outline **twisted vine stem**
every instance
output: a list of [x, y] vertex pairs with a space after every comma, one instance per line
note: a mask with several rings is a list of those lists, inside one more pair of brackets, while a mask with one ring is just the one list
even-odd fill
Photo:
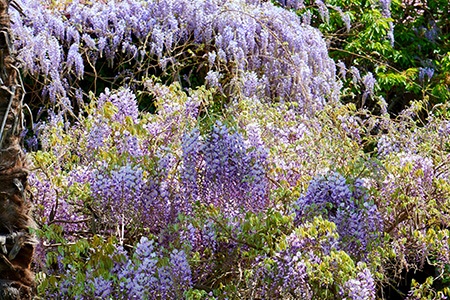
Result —
[[24, 129], [22, 111], [22, 106], [24, 90], [11, 39], [10, 26], [10, 19], [8, 10], [10, 6], [17, 6], [6, 0], [0, 0], [0, 299], [31, 299], [33, 294], [34, 280], [30, 265], [33, 255], [35, 240], [29, 229], [35, 225], [29, 215], [30, 205], [26, 198], [26, 190], [28, 171], [26, 167], [26, 161], [22, 146], [22, 133]]

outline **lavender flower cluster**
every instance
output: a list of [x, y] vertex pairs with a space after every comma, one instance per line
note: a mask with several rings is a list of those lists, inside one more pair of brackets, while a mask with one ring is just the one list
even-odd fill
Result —
[[[419, 72], [418, 77], [420, 82], [422, 83], [431, 80], [433, 76], [435, 71], [434, 69], [429, 67], [424, 67], [426, 68], [419, 68]], [[426, 77], [426, 81], [425, 79]]]
[[334, 172], [323, 176], [318, 176], [311, 181], [305, 194], [298, 199], [297, 204], [298, 208], [296, 212], [296, 222], [299, 223], [312, 218], [318, 215], [324, 216], [336, 224], [338, 233], [340, 237], [340, 248], [350, 254], [359, 259], [364, 259], [372, 244], [377, 238], [383, 227], [383, 222], [376, 204], [370, 202], [369, 197], [362, 180], [358, 179], [352, 184], [347, 183], [346, 179], [339, 173]]
[[342, 296], [345, 296], [345, 299], [358, 300], [367, 300], [376, 299], [376, 290], [375, 281], [369, 269], [365, 268], [362, 271], [358, 272], [356, 278], [348, 280], [342, 288], [341, 291]]
[[[162, 254], [152, 240], [143, 237], [137, 245], [133, 258], [129, 258], [127, 254], [123, 252], [124, 258], [123, 263], [116, 263], [112, 271], [117, 276], [118, 284], [115, 291], [109, 291], [109, 296], [122, 296], [133, 299], [174, 299], [182, 297], [184, 291], [190, 288], [192, 284], [191, 271], [185, 252], [182, 250], [174, 250], [169, 254], [168, 263], [161, 265]], [[100, 291], [94, 284], [94, 291]]]
[[416, 228], [417, 224], [415, 220], [417, 214], [429, 219], [431, 208], [435, 205], [441, 206], [446, 201], [440, 193], [436, 193], [436, 188], [435, 181], [437, 176], [434, 163], [431, 158], [412, 153], [399, 152], [396, 156], [392, 158], [387, 166], [393, 170], [384, 180], [383, 186], [380, 190], [380, 196], [389, 200], [388, 205], [395, 208], [392, 213], [385, 216], [385, 222], [392, 224], [397, 224], [399, 216], [402, 210], [398, 205], [399, 201], [404, 201], [399, 196], [409, 199], [414, 199], [414, 203], [410, 209], [414, 212], [413, 217], [407, 217], [398, 225], [392, 228], [391, 235], [398, 235], [402, 236], [401, 228], [407, 224], [412, 228]]
[[264, 262], [267, 258], [262, 257], [258, 259], [261, 260], [260, 266], [256, 270], [256, 276], [264, 278], [267, 282], [261, 286], [261, 292], [264, 298], [273, 298], [282, 299], [283, 296], [290, 295], [297, 299], [312, 299], [312, 292], [309, 283], [309, 277], [307, 271], [306, 258], [304, 254], [307, 250], [308, 241], [300, 239], [294, 234], [288, 236], [288, 245], [287, 249], [276, 254], [268, 263]]
[[65, 229], [67, 234], [80, 231], [85, 229], [84, 221], [84, 217], [79, 208], [82, 207], [81, 201], [74, 201], [70, 199], [65, 191], [55, 186], [51, 179], [47, 178], [44, 174], [36, 174], [32, 173], [28, 180], [30, 186], [32, 186], [32, 190], [35, 197], [36, 207], [34, 212], [35, 220], [39, 225], [48, 224], [55, 224], [62, 225]]
[[116, 91], [111, 91], [107, 89], [97, 98], [97, 108], [98, 112], [89, 116], [92, 123], [86, 141], [88, 150], [93, 150], [108, 149], [115, 148], [119, 155], [127, 154], [135, 158], [141, 157], [147, 153], [145, 146], [141, 144], [135, 134], [133, 134], [126, 128], [120, 130], [111, 123], [117, 122], [124, 126], [128, 117], [132, 125], [138, 124], [138, 107], [135, 95], [129, 88], [122, 88]]
[[[249, 96], [262, 91], [267, 100], [296, 101], [304, 111], [320, 109], [326, 101], [337, 99], [340, 87], [335, 78], [335, 64], [329, 57], [324, 39], [318, 30], [302, 23], [295, 13], [274, 5], [269, 1], [234, 0], [230, 1], [183, 0], [157, 1], [96, 1], [89, 5], [78, 1], [72, 1], [60, 11], [44, 6], [38, 1], [21, 0], [20, 4], [25, 14], [13, 14], [13, 26], [19, 58], [23, 63], [24, 70], [31, 75], [44, 77], [44, 92], [54, 102], [59, 100], [65, 109], [71, 109], [69, 98], [80, 94], [79, 80], [86, 76], [86, 69], [96, 66], [97, 61], [105, 59], [112, 65], [124, 66], [122, 59], [130, 62], [134, 69], [148, 69], [149, 64], [157, 64], [162, 71], [181, 64], [176, 53], [181, 46], [189, 44], [197, 45], [208, 44], [207, 53], [198, 58], [198, 64], [208, 65], [208, 82], [213, 85], [226, 87]], [[247, 80], [248, 74], [252, 74], [254, 81]], [[124, 77], [132, 70], [123, 70]]]
[[[116, 248], [115, 252], [111, 257], [113, 264], [107, 274], [100, 275], [96, 274], [104, 266], [95, 266], [85, 272], [86, 282], [77, 284], [83, 284], [83, 292], [76, 292], [76, 299], [183, 299], [183, 293], [192, 287], [192, 279], [191, 270], [186, 253], [182, 250], [172, 250], [169, 254], [164, 254], [161, 248], [152, 240], [142, 237], [135, 247], [132, 257], [120, 245]], [[69, 265], [58, 284], [58, 291], [47, 291], [47, 296], [57, 299], [71, 299], [77, 287], [73, 280], [77, 275], [77, 269]]]
[[[262, 141], [257, 127], [249, 126], [248, 132], [238, 133], [218, 121], [210, 131], [202, 135], [198, 129], [188, 130], [196, 120], [200, 96], [194, 93], [188, 97], [184, 94], [176, 101], [166, 98], [162, 93], [158, 102], [158, 114], [138, 115], [136, 96], [128, 89], [114, 91], [107, 90], [91, 102], [88, 115], [73, 125], [62, 124], [62, 118], [55, 118], [43, 132], [43, 146], [56, 156], [68, 159], [67, 148], [72, 148], [79, 164], [62, 176], [67, 183], [61, 190], [83, 191], [77, 214], [68, 215], [59, 212], [68, 200], [65, 194], [59, 202], [57, 218], [89, 220], [84, 226], [94, 226], [93, 231], [116, 235], [122, 239], [143, 227], [156, 234], [168, 224], [175, 222], [179, 213], [190, 214], [194, 203], [212, 204], [220, 208], [227, 216], [232, 217], [248, 211], [261, 211], [267, 206], [269, 197], [269, 184], [266, 176], [268, 151]], [[46, 210], [52, 209], [48, 201], [56, 202], [55, 195], [49, 198], [40, 182], [32, 183], [37, 190], [38, 203]], [[58, 133], [57, 140], [72, 141], [64, 147], [54, 146], [53, 133]], [[48, 218], [50, 211], [41, 213]], [[53, 184], [42, 180], [50, 188]]]
[[211, 204], [222, 208], [227, 215], [234, 216], [242, 212], [239, 210], [250, 211], [260, 211], [268, 204], [268, 181], [266, 177], [266, 166], [267, 152], [263, 145], [246, 145], [242, 136], [236, 132], [232, 132], [221, 122], [217, 121], [205, 141], [201, 141], [198, 130], [194, 129], [190, 134], [185, 136], [183, 143], [183, 169], [181, 174], [190, 202], [200, 200], [204, 203]]
[[401, 150], [401, 146], [399, 141], [394, 139], [393, 137], [386, 135], [382, 135], [379, 139], [377, 143], [377, 151], [379, 156], [384, 158], [391, 154], [396, 154], [400, 152]]
[[113, 92], [111, 92], [108, 88], [98, 97], [97, 102], [98, 109], [102, 109], [108, 102], [114, 105], [117, 110], [113, 117], [114, 121], [116, 121], [120, 123], [124, 123], [126, 117], [130, 117], [135, 123], [138, 121], [138, 107], [136, 97], [134, 93], [128, 88], [123, 88]]
[[137, 211], [139, 212], [142, 201], [145, 184], [143, 176], [143, 170], [136, 166], [126, 165], [109, 171], [100, 169], [95, 170], [91, 176], [90, 186], [94, 204], [103, 210], [103, 215], [107, 217], [107, 222], [114, 224], [120, 224], [125, 220], [135, 219]]
[[[371, 272], [364, 263], [358, 262], [353, 270], [347, 274], [339, 266], [343, 261], [351, 260], [345, 263], [354, 264], [347, 254], [336, 249], [339, 242], [335, 227], [328, 221], [316, 217], [312, 222], [307, 222], [299, 226], [298, 230], [287, 236], [283, 249], [277, 252], [272, 256], [263, 256], [258, 258], [254, 276], [263, 282], [261, 286], [261, 296], [265, 299], [322, 299], [318, 292], [325, 287], [329, 289], [327, 299], [367, 299], [375, 299], [376, 290], [375, 281]], [[319, 274], [328, 263], [329, 269], [335, 268], [341, 272], [338, 278], [332, 279], [333, 274], [330, 269], [325, 281], [321, 283]]]

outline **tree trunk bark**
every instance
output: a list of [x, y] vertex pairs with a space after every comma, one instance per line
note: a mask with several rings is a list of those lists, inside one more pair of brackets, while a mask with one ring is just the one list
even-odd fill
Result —
[[34, 291], [34, 279], [30, 265], [32, 260], [35, 242], [34, 237], [29, 229], [35, 226], [29, 215], [31, 205], [26, 198], [27, 171], [25, 154], [22, 148], [23, 117], [22, 112], [22, 103], [24, 90], [16, 60], [10, 33], [10, 19], [8, 9], [10, 4], [10, 0], [0, 0], [0, 299], [31, 299]]

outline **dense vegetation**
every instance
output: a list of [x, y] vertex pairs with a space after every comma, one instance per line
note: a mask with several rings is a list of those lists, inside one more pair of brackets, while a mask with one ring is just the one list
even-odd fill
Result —
[[194, 0], [40, 1], [20, 0], [21, 11], [11, 11], [17, 54], [21, 61], [28, 107], [28, 131], [23, 135], [33, 169], [29, 179], [39, 242], [35, 263], [38, 296], [47, 299], [443, 299], [450, 296], [450, 113], [448, 101], [450, 94], [450, 14], [448, 1], [331, 0], [327, 1]]

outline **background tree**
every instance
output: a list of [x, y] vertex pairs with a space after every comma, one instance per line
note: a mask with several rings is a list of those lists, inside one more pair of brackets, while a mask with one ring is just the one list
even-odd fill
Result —
[[33, 238], [29, 230], [33, 223], [28, 214], [30, 206], [26, 198], [27, 173], [25, 156], [21, 146], [23, 126], [22, 107], [22, 102], [24, 91], [10, 38], [10, 19], [8, 13], [9, 1], [3, 0], [0, 3], [0, 142], [0, 299], [31, 299], [32, 290], [34, 282], [30, 266], [33, 254]]

